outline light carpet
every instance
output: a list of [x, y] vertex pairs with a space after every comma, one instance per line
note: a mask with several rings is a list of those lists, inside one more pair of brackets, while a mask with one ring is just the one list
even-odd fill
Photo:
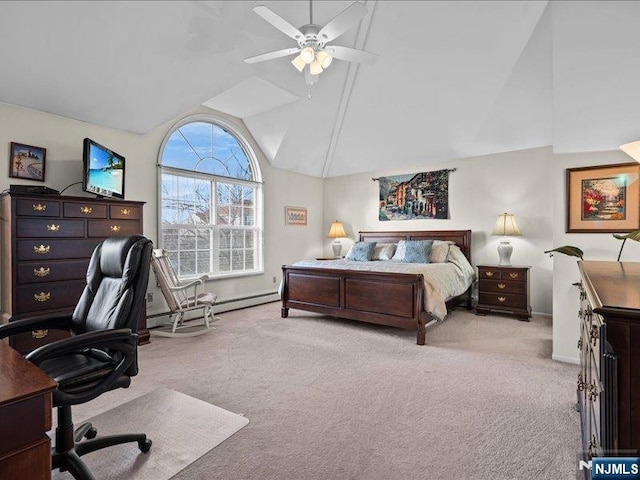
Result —
[[[249, 419], [208, 403], [167, 388], [159, 388], [89, 419], [98, 430], [98, 435], [108, 435], [122, 433], [146, 433], [153, 443], [151, 450], [146, 454], [141, 453], [135, 443], [110, 447], [84, 456], [83, 458], [97, 479], [104, 480], [118, 479], [139, 480], [167, 480], [241, 429], [249, 423]], [[57, 480], [72, 478], [69, 473], [55, 470], [52, 479]]]

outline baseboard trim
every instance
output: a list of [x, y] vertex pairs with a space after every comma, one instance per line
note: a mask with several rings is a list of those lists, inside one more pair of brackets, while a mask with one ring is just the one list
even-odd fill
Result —
[[579, 365], [581, 363], [580, 362], [579, 358], [571, 357], [567, 357], [553, 354], [552, 357], [553, 360], [565, 363], [567, 363]]

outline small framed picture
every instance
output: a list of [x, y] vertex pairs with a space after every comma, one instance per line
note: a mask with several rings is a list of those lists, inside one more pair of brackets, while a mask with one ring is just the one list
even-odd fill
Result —
[[10, 154], [9, 177], [45, 182], [45, 172], [46, 148], [32, 146], [13, 142], [10, 143]]
[[303, 207], [294, 207], [287, 206], [285, 209], [285, 225], [302, 226], [307, 226], [307, 209]]
[[629, 163], [566, 169], [567, 191], [567, 233], [605, 233], [628, 232], [640, 229], [640, 163]]

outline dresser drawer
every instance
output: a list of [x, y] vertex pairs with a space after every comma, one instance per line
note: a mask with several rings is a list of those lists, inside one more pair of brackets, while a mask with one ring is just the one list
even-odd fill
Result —
[[16, 233], [18, 238], [26, 238], [30, 237], [37, 238], [85, 238], [84, 221], [80, 220], [41, 219], [27, 218], [18, 218], [16, 222]]
[[63, 207], [64, 217], [69, 218], [107, 218], [107, 205], [101, 204], [94, 204], [90, 202], [64, 202]]
[[76, 305], [84, 288], [85, 284], [84, 280], [73, 281], [35, 284], [17, 287], [17, 306], [16, 313], [20, 314], [70, 307], [72, 310]]
[[46, 217], [58, 217], [60, 214], [60, 202], [58, 201], [38, 198], [39, 199], [20, 199], [16, 200], [16, 215], [19, 216]]
[[11, 346], [21, 354], [26, 354], [48, 343], [70, 337], [70, 333], [68, 331], [56, 330], [44, 330], [40, 329], [27, 333], [23, 333], [13, 336], [11, 340], [12, 342]]
[[509, 293], [513, 294], [524, 295], [526, 294], [526, 286], [524, 282], [503, 280], [493, 280], [481, 279], [479, 283], [479, 291], [484, 292]]
[[110, 214], [110, 218], [115, 219], [126, 219], [139, 220], [141, 217], [141, 207], [136, 205], [128, 205], [110, 205], [109, 208]]
[[521, 282], [526, 282], [527, 270], [523, 269], [502, 269], [501, 279], [504, 280], [514, 281]]
[[54, 261], [30, 262], [19, 262], [17, 268], [17, 282], [19, 285], [35, 283], [60, 281], [67, 280], [85, 279], [89, 260], [87, 259]]
[[89, 258], [99, 241], [96, 239], [83, 240], [85, 239], [72, 240], [52, 239], [35, 239], [31, 240], [19, 240], [17, 243], [17, 261], [37, 260], [41, 261], [57, 259], [70, 259]]
[[501, 269], [496, 267], [479, 267], [479, 278], [482, 279], [501, 280]]
[[527, 299], [525, 295], [521, 295], [479, 292], [479, 304], [501, 307], [513, 307], [522, 309], [526, 309], [528, 307], [527, 303]]
[[113, 236], [127, 235], [136, 234], [141, 230], [139, 221], [135, 220], [88, 220], [88, 236], [91, 237], [102, 237], [101, 238]]

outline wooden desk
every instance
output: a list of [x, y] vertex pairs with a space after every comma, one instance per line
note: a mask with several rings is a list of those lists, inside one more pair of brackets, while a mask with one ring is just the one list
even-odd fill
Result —
[[58, 385], [39, 369], [14, 350], [5, 341], [0, 341], [0, 479], [23, 480], [51, 479], [51, 442], [46, 432], [52, 428], [52, 392]]

